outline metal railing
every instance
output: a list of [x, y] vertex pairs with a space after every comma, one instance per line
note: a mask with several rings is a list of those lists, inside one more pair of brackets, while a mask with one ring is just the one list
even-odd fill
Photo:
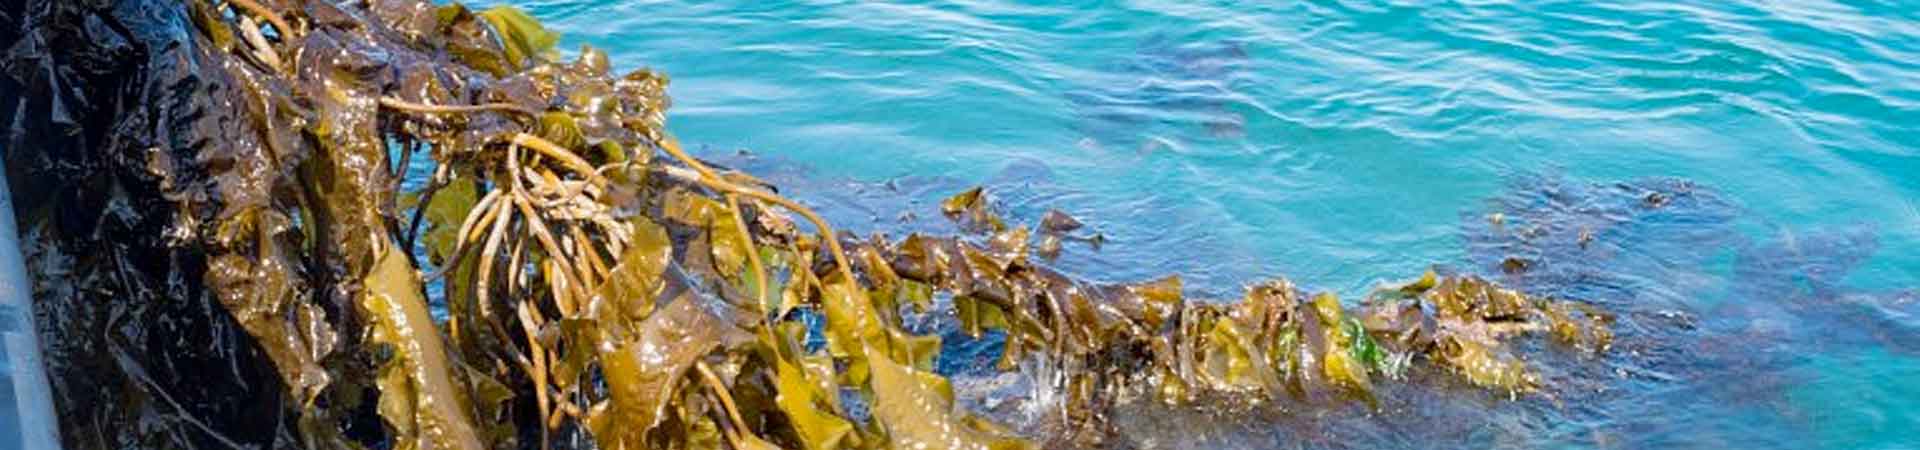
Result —
[[13, 208], [13, 201], [4, 173], [0, 170], [0, 449], [59, 449], [58, 426], [33, 321], [32, 288], [27, 279]]

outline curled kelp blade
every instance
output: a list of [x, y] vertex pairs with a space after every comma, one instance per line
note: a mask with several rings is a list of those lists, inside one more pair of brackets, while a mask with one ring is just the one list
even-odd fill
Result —
[[487, 447], [474, 427], [470, 412], [470, 395], [465, 392], [468, 388], [455, 382], [454, 371], [438, 329], [431, 320], [415, 272], [396, 248], [388, 245], [362, 284], [367, 292], [358, 304], [370, 321], [370, 343], [383, 347], [391, 356], [381, 366], [376, 385], [380, 390], [379, 412], [395, 435], [398, 448], [446, 448], [475, 450]]

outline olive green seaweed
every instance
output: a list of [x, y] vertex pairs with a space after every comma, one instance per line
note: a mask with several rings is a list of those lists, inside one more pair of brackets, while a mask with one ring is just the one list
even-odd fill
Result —
[[[1600, 352], [1611, 346], [1611, 315], [1586, 303], [1530, 296], [1472, 276], [1433, 273], [1349, 304], [1330, 294], [1307, 295], [1282, 278], [1250, 285], [1239, 300], [1189, 299], [1178, 275], [1132, 283], [1095, 283], [1049, 266], [1070, 242], [1099, 246], [1105, 239], [1063, 211], [1050, 211], [1033, 225], [1012, 224], [994, 212], [993, 192], [973, 187], [940, 203], [964, 235], [857, 238], [749, 174], [706, 163], [686, 153], [666, 130], [666, 76], [646, 69], [613, 75], [606, 53], [587, 47], [565, 62], [554, 48], [559, 36], [510, 5], [480, 11], [422, 0], [188, 0], [202, 77], [231, 85], [234, 120], [220, 123], [233, 142], [211, 144], [192, 158], [156, 159], [151, 169], [164, 183], [208, 182], [205, 193], [170, 197], [170, 207], [211, 218], [181, 226], [180, 245], [208, 248], [205, 283], [271, 363], [298, 424], [285, 444], [317, 448], [472, 449], [547, 448], [660, 449], [1017, 449], [1102, 444], [1108, 408], [1133, 400], [1185, 405], [1212, 394], [1317, 407], [1353, 402], [1377, 406], [1385, 386], [1420, 366], [1511, 397], [1544, 388], [1539, 372], [1513, 350], [1522, 339], [1549, 338], [1575, 351]], [[905, 318], [916, 311], [950, 313], [970, 337], [1004, 331], [1003, 371], [1043, 362], [1061, 373], [1034, 381], [1060, 393], [1058, 436], [1018, 432], [965, 408], [950, 380], [934, 371], [942, 337], [910, 331]], [[402, 189], [409, 172], [432, 173], [423, 188]]]

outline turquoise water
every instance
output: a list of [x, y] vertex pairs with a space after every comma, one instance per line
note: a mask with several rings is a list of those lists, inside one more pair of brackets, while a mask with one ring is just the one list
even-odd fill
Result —
[[[566, 35], [561, 47], [600, 46], [623, 68], [654, 67], [672, 75], [670, 129], [707, 157], [761, 173], [856, 231], [942, 230], [931, 202], [973, 184], [986, 184], [1008, 217], [1030, 223], [1049, 207], [1071, 212], [1110, 240], [1100, 251], [1072, 245], [1058, 266], [1097, 279], [1131, 280], [1168, 272], [1183, 273], [1194, 296], [1232, 297], [1243, 284], [1282, 273], [1305, 287], [1357, 296], [1382, 281], [1412, 277], [1431, 265], [1499, 276], [1498, 261], [1518, 253], [1539, 269], [1505, 278], [1532, 291], [1587, 298], [1624, 312], [1623, 345], [1595, 369], [1600, 388], [1554, 401], [1458, 402], [1460, 428], [1431, 427], [1420, 412], [1382, 412], [1372, 419], [1301, 425], [1298, 417], [1220, 425], [1217, 442], [1228, 446], [1341, 446], [1300, 437], [1361, 430], [1357, 443], [1388, 446], [1920, 448], [1920, 229], [1920, 9], [1903, 2], [1483, 2], [1426, 6], [1380, 2], [1077, 2], [1037, 5], [977, 0], [952, 3], [724, 1], [689, 4], [633, 0], [543, 0], [517, 3]], [[1548, 238], [1527, 241], [1484, 219], [1497, 212], [1508, 227], [1546, 230]], [[1676, 198], [1660, 209], [1633, 206], [1651, 191]], [[1594, 247], [1571, 245], [1578, 230], [1592, 231]]]

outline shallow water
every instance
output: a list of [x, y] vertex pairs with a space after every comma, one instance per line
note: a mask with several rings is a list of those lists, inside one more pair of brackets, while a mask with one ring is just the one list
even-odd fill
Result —
[[[986, 184], [1009, 219], [1033, 223], [1049, 207], [1070, 212], [1110, 239], [1099, 251], [1070, 244], [1058, 267], [1097, 279], [1134, 280], [1171, 271], [1184, 275], [1193, 296], [1231, 297], [1246, 283], [1282, 273], [1305, 287], [1356, 297], [1382, 281], [1414, 276], [1431, 264], [1497, 277], [1534, 292], [1586, 299], [1623, 313], [1621, 345], [1599, 362], [1542, 353], [1568, 387], [1551, 398], [1505, 402], [1469, 389], [1406, 389], [1381, 412], [1314, 412], [1267, 406], [1254, 414], [1144, 410], [1118, 416], [1140, 446], [1251, 448], [1377, 446], [1920, 448], [1920, 304], [1920, 10], [1899, 2], [1500, 2], [1423, 6], [1360, 2], [1307, 2], [1272, 6], [1180, 1], [1076, 2], [1039, 6], [989, 1], [919, 3], [719, 1], [694, 5], [636, 0], [515, 1], [566, 36], [561, 47], [604, 47], [622, 69], [651, 66], [673, 75], [671, 129], [707, 157], [761, 174], [851, 229], [866, 231], [946, 230], [933, 203], [970, 185]], [[993, 389], [981, 343], [961, 343], [942, 365]], [[1499, 264], [1511, 256], [1530, 262], [1527, 271], [1505, 275]]]

